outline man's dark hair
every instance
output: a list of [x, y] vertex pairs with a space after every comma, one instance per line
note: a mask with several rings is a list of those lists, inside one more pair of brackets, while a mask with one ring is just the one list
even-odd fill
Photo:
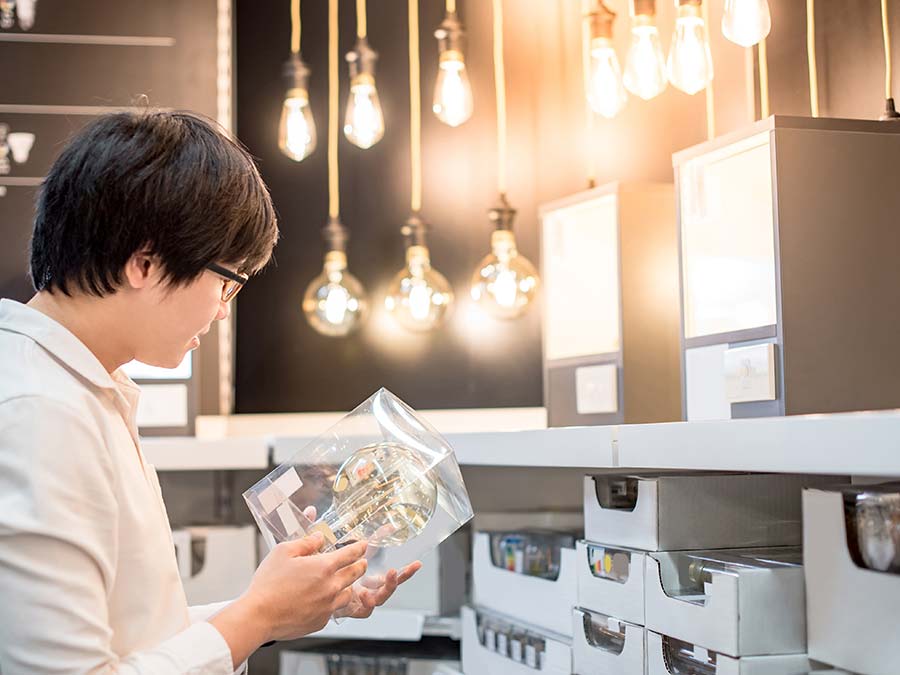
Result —
[[60, 154], [43, 183], [38, 198], [31, 247], [30, 273], [35, 290], [70, 292], [70, 284], [84, 292], [99, 296], [112, 293], [121, 285], [123, 268], [134, 253], [144, 250], [160, 258], [168, 283], [178, 286], [193, 281], [211, 262], [239, 266], [242, 273], [253, 273], [267, 264], [278, 236], [277, 221], [270, 196], [249, 154], [214, 123], [187, 112], [144, 111], [115, 113], [98, 118], [75, 136]]

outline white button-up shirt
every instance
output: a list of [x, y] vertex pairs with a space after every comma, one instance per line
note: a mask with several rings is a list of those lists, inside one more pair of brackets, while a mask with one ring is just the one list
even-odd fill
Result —
[[0, 303], [0, 671], [4, 675], [59, 673], [186, 674], [230, 675], [233, 671], [230, 650], [221, 634], [206, 620], [219, 606], [188, 608], [176, 563], [171, 533], [156, 474], [141, 452], [135, 418], [140, 389], [120, 371], [110, 375], [90, 350], [63, 326], [37, 310], [6, 299]]

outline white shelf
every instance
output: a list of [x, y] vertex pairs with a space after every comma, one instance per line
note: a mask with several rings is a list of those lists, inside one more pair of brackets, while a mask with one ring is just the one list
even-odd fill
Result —
[[269, 467], [269, 441], [264, 438], [230, 438], [215, 440], [199, 440], [193, 437], [157, 437], [141, 439], [142, 450], [149, 463], [159, 471], [192, 470], [212, 470], [265, 469]]
[[332, 621], [322, 630], [307, 637], [312, 638], [384, 640], [405, 641], [419, 641], [423, 636], [445, 636], [456, 640], [460, 639], [461, 629], [459, 617], [433, 617], [414, 610], [387, 609], [379, 608], [367, 619], [342, 619], [339, 624]]
[[702, 422], [686, 422], [646, 425], [621, 426], [617, 428], [618, 466], [636, 468], [744, 471], [872, 476], [900, 476], [900, 411], [873, 412]]

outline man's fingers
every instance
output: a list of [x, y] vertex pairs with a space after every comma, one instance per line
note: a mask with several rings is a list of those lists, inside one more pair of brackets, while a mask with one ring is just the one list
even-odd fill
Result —
[[317, 510], [315, 506], [307, 506], [303, 511], [303, 515], [309, 520], [315, 522], [317, 515]]
[[335, 573], [334, 577], [338, 583], [340, 588], [347, 588], [351, 586], [366, 573], [368, 562], [364, 559], [360, 559], [355, 562], [344, 567]]
[[357, 542], [348, 545], [322, 555], [327, 558], [335, 571], [353, 563], [361, 558], [365, 555], [367, 547], [366, 542]]
[[279, 545], [285, 549], [290, 557], [298, 557], [311, 555], [319, 551], [324, 542], [323, 536], [319, 533], [315, 533], [300, 539], [285, 542]]
[[389, 599], [396, 589], [398, 585], [398, 574], [396, 570], [390, 570], [386, 576], [385, 582], [381, 589], [375, 592], [373, 598], [375, 605], [380, 606], [384, 604]]
[[397, 583], [401, 584], [408, 580], [422, 567], [422, 563], [420, 561], [416, 561], [405, 567], [400, 573], [399, 572]]
[[385, 584], [385, 577], [381, 575], [366, 575], [360, 580], [360, 584], [367, 589], [378, 590]]

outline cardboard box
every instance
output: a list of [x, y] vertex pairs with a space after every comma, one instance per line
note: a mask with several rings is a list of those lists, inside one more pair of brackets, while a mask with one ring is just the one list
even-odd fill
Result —
[[860, 568], [851, 559], [848, 547], [842, 494], [838, 491], [811, 489], [803, 493], [804, 522], [804, 566], [806, 578], [809, 652], [811, 657], [845, 669], [871, 675], [896, 675], [900, 670], [900, 576]]
[[693, 650], [697, 665], [705, 664], [706, 670], [690, 670], [680, 669], [673, 661], [675, 646], [671, 639], [647, 629], [647, 675], [665, 675], [689, 672], [713, 672], [717, 675], [797, 675], [810, 672], [811, 663], [806, 654], [799, 654], [733, 658], [692, 645], [687, 645], [687, 649]]
[[[577, 605], [582, 608], [616, 617], [626, 622], [640, 626], [645, 626], [645, 575], [644, 571], [646, 554], [642, 551], [615, 548], [582, 540], [576, 544]], [[593, 551], [595, 555], [599, 553], [599, 549], [603, 549], [607, 555], [625, 554], [629, 560], [628, 575], [624, 582], [596, 575], [591, 567], [589, 554]]]
[[[729, 573], [708, 574], [708, 580], [696, 582], [690, 579], [689, 563], [697, 561], [684, 553], [651, 553], [646, 559], [646, 623], [647, 629], [733, 657], [806, 653], [806, 636], [803, 570], [801, 566], [751, 567], [734, 569]], [[712, 558], [740, 560], [739, 554], [766, 556], [767, 551], [777, 560], [779, 549], [747, 549], [738, 551], [725, 550], [708, 552]], [[790, 553], [799, 559], [799, 549], [785, 549]]]
[[[801, 491], [803, 487], [834, 483], [834, 478], [780, 474], [742, 474], [697, 473], [680, 475], [661, 474], [585, 476], [584, 484], [585, 539], [615, 546], [651, 551], [665, 551], [724, 548], [748, 548], [799, 545], [801, 540]], [[603, 508], [598, 493], [605, 495], [611, 485], [637, 495], [628, 508]]]
[[558, 675], [570, 675], [572, 671], [572, 651], [571, 644], [565, 637], [544, 632], [539, 629], [521, 624], [511, 619], [505, 619], [508, 624], [542, 639], [544, 644], [544, 651], [540, 657], [528, 656], [521, 661], [515, 660], [507, 653], [499, 653], [485, 644], [479, 634], [479, 622], [485, 618], [504, 619], [495, 614], [463, 606], [461, 613], [462, 629], [462, 642], [461, 647], [463, 672], [469, 675], [533, 675], [537, 672]]
[[[230, 600], [237, 597], [246, 590], [258, 564], [256, 527], [248, 526], [211, 526], [207, 527], [191, 527], [173, 532], [179, 569], [188, 603], [192, 605]], [[192, 573], [192, 551], [196, 547], [203, 563], [197, 572]]]
[[572, 630], [571, 612], [577, 600], [576, 565], [576, 549], [561, 548], [559, 574], [556, 581], [511, 571], [494, 565], [491, 558], [490, 533], [476, 532], [474, 536], [473, 555], [473, 598], [476, 605], [516, 618], [522, 621], [571, 638]]
[[[645, 641], [644, 628], [606, 615], [578, 608], [573, 611], [573, 672], [579, 675], [645, 675]], [[621, 644], [611, 644], [599, 634], [595, 627], [597, 623], [606, 624], [610, 630], [625, 639]]]

